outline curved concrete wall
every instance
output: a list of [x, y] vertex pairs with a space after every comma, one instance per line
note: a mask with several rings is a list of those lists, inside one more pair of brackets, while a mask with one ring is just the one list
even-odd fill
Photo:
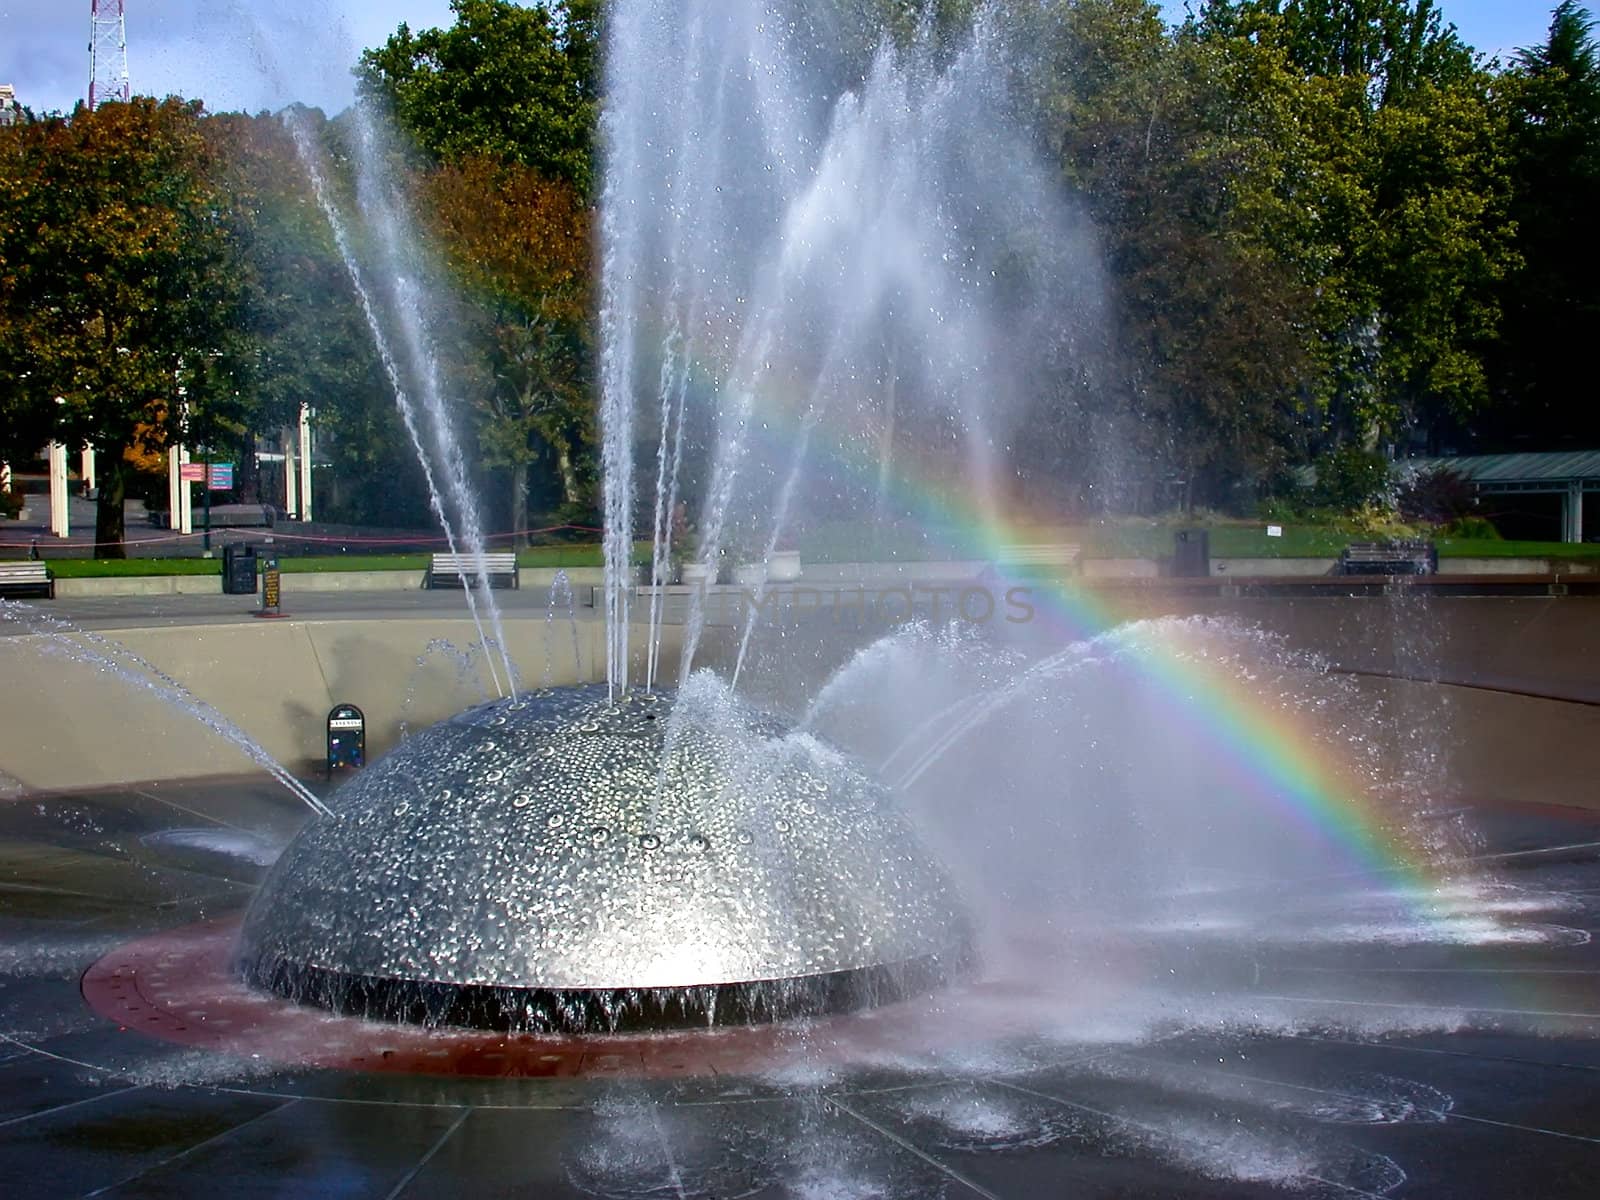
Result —
[[[1257, 625], [1364, 677], [1361, 685], [1389, 703], [1397, 755], [1426, 753], [1451, 794], [1465, 800], [1530, 800], [1600, 807], [1591, 747], [1600, 742], [1600, 599], [1293, 599], [1185, 601], [1152, 597], [1139, 615], [1177, 611], [1223, 614]], [[475, 636], [467, 619], [394, 617], [134, 627], [100, 634], [157, 667], [254, 737], [278, 762], [305, 771], [322, 760], [325, 714], [338, 701], [359, 704], [368, 716], [370, 753], [379, 754], [397, 740], [403, 723], [426, 726], [492, 694], [483, 668], [463, 671], [447, 653], [426, 649], [441, 638], [463, 647]], [[80, 659], [73, 648], [36, 636], [0, 637], [0, 792], [91, 787], [133, 781], [233, 774], [255, 769], [243, 753], [180, 710]], [[509, 649], [526, 686], [603, 678], [604, 632], [596, 620], [550, 622], [526, 617], [506, 621]], [[663, 661], [675, 661], [681, 629], [667, 627]], [[717, 658], [724, 631], [708, 631], [708, 655]], [[1436, 683], [1386, 679], [1383, 675], [1420, 677]]]
[[[367, 716], [369, 754], [378, 754], [395, 743], [403, 725], [426, 726], [494, 694], [481, 654], [465, 669], [447, 651], [428, 647], [442, 640], [466, 647], [476, 636], [469, 620], [392, 618], [315, 621], [247, 621], [177, 627], [137, 627], [63, 639], [29, 635], [0, 638], [0, 674], [7, 703], [0, 718], [0, 787], [10, 792], [103, 786], [122, 782], [212, 776], [256, 769], [246, 754], [175, 705], [164, 701], [137, 671], [129, 681], [94, 660], [106, 652], [91, 639], [102, 638], [157, 668], [255, 739], [274, 759], [300, 772], [323, 761], [326, 713], [336, 702], [356, 703]], [[507, 646], [525, 687], [603, 679], [604, 643], [600, 623], [522, 619], [506, 621]], [[668, 629], [664, 654], [676, 654], [676, 630]]]
[[[58, 597], [132, 597], [177, 595], [222, 595], [220, 575], [214, 574], [201, 575], [72, 577], [56, 579]], [[398, 571], [296, 571], [291, 568], [285, 572], [285, 588], [292, 593], [311, 592], [347, 593], [419, 591], [422, 587], [424, 573], [417, 569]], [[602, 568], [523, 568], [520, 572], [521, 585], [526, 588], [551, 587], [559, 573], [574, 587], [604, 584], [604, 573]]]

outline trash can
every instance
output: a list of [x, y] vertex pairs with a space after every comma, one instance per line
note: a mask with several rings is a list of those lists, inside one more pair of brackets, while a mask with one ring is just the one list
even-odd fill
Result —
[[330, 780], [338, 768], [360, 768], [365, 766], [365, 721], [363, 711], [353, 704], [341, 703], [330, 711], [327, 718], [327, 773]]
[[1176, 530], [1172, 570], [1173, 578], [1204, 578], [1210, 576], [1209, 535], [1205, 529]]
[[254, 595], [258, 587], [258, 562], [254, 546], [241, 544], [229, 544], [223, 550], [222, 590], [224, 594], [239, 595]]

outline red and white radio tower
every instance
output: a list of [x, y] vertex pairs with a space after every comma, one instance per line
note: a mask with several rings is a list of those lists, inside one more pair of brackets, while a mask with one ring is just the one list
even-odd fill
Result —
[[91, 111], [107, 101], [126, 101], [131, 97], [126, 53], [125, 0], [91, 0], [91, 35], [90, 39], [91, 73], [88, 96], [88, 106]]

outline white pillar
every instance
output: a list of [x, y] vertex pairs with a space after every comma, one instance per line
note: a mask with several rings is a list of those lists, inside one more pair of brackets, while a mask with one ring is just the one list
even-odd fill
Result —
[[1571, 480], [1568, 485], [1564, 508], [1564, 541], [1571, 543], [1582, 543], [1584, 535], [1583, 530], [1583, 506], [1584, 498], [1582, 480]]
[[[193, 533], [193, 522], [192, 518], [193, 500], [191, 482], [180, 480], [180, 502], [181, 518], [179, 532], [186, 535]], [[179, 446], [180, 468], [189, 464], [191, 460], [186, 446]]]
[[309, 406], [303, 402], [300, 407], [299, 420], [300, 520], [307, 522], [313, 520], [312, 494], [312, 456], [310, 414]]
[[48, 447], [50, 501], [50, 528], [53, 535], [62, 538], [70, 536], [67, 466], [67, 450], [64, 444], [53, 442]]
[[192, 532], [192, 503], [189, 483], [182, 479], [182, 469], [190, 460], [186, 447], [178, 445], [169, 448], [168, 455], [169, 490], [169, 528], [173, 533], [186, 534]]
[[96, 461], [94, 448], [86, 445], [82, 450], [80, 460], [80, 476], [86, 492], [93, 492], [96, 488]]
[[174, 445], [169, 447], [167, 458], [169, 502], [169, 529], [177, 532], [181, 516], [182, 483], [180, 476], [180, 451], [178, 446]]
[[297, 496], [297, 472], [294, 449], [294, 440], [287, 429], [282, 431], [280, 440], [283, 457], [284, 487], [284, 510], [287, 517], [297, 519], [299, 515], [299, 508]]

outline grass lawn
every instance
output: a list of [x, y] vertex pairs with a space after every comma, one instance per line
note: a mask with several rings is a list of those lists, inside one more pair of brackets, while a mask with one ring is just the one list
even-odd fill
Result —
[[[887, 537], [844, 526], [828, 526], [798, 541], [805, 562], [879, 561], [921, 561], [933, 558], [977, 559], [993, 556], [990, 548], [955, 539], [924, 538], [902, 534]], [[1267, 537], [1264, 523], [1235, 522], [1206, 525], [1213, 558], [1336, 557], [1346, 544], [1366, 537], [1330, 527], [1285, 525], [1281, 537]], [[1171, 555], [1175, 526], [1132, 522], [1043, 528], [1021, 536], [1020, 541], [1079, 544], [1086, 558], [1161, 558]], [[58, 578], [220, 574], [220, 552], [217, 558], [141, 558], [121, 560], [49, 559], [51, 569]], [[1441, 539], [1438, 543], [1440, 557], [1600, 559], [1600, 544], [1462, 539]], [[285, 573], [344, 571], [425, 571], [429, 556], [422, 554], [285, 557], [280, 564]], [[523, 568], [573, 568], [602, 566], [602, 551], [598, 543], [533, 547], [517, 554]], [[649, 562], [649, 544], [635, 545], [635, 562]]]
[[[1210, 555], [1221, 558], [1336, 557], [1350, 542], [1380, 539], [1335, 528], [1284, 524], [1282, 536], [1268, 537], [1264, 523], [1254, 524], [1220, 524], [1208, 526]], [[1061, 531], [1063, 541], [1079, 541], [1088, 557], [1162, 557], [1172, 554], [1173, 528], [1108, 525]], [[1437, 538], [1438, 551], [1442, 558], [1459, 557], [1600, 558], [1600, 544]]]
[[[1350, 542], [1381, 539], [1334, 528], [1285, 524], [1281, 537], [1268, 537], [1264, 523], [1256, 524], [1219, 524], [1208, 527], [1210, 553], [1219, 558], [1336, 557]], [[1087, 557], [1163, 557], [1172, 553], [1173, 528], [1100, 526], [1080, 529], [1081, 539], [1066, 536], [1075, 531], [1063, 530], [1063, 541], [1079, 540]], [[1600, 544], [1443, 538], [1436, 541], [1441, 558], [1453, 557], [1600, 558]]]
[[[933, 558], [980, 559], [994, 556], [994, 548], [979, 538], [899, 528], [879, 529], [829, 523], [798, 539], [804, 561], [837, 562], [863, 558], [870, 560], [923, 561]], [[1281, 537], [1267, 537], [1265, 522], [1197, 522], [1194, 527], [1207, 529], [1213, 558], [1336, 557], [1350, 542], [1375, 539], [1333, 526], [1283, 523]], [[1012, 530], [1010, 535], [1021, 544], [1078, 544], [1087, 558], [1163, 558], [1172, 555], [1176, 524], [1145, 521], [1125, 521]], [[1440, 539], [1437, 544], [1442, 557], [1501, 557], [1600, 558], [1600, 544], [1575, 544], [1474, 539]]]
[[[59, 578], [201, 575], [220, 575], [221, 555], [219, 550], [216, 558], [133, 558], [120, 560], [76, 558], [48, 559], [51, 570]], [[429, 554], [393, 554], [290, 557], [280, 559], [281, 568], [285, 574], [317, 572], [368, 571], [424, 571], [428, 565]], [[560, 568], [597, 567], [602, 565], [602, 551], [600, 545], [576, 544], [529, 548], [518, 553], [518, 564], [525, 568]], [[643, 546], [643, 553], [648, 557], [648, 546]]]
[[1441, 539], [1438, 544], [1441, 557], [1533, 557], [1575, 559], [1600, 558], [1600, 544], [1472, 539]]
[[51, 571], [59, 579], [98, 577], [121, 577], [220, 574], [221, 560], [187, 559], [147, 559], [99, 560], [84, 558], [51, 558], [45, 555]]

